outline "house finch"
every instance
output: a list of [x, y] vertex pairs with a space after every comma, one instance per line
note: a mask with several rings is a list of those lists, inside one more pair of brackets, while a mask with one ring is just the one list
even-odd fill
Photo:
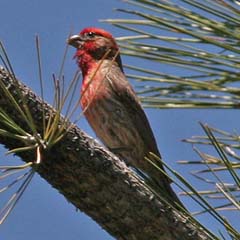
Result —
[[[77, 35], [73, 35], [68, 39], [68, 43], [78, 49], [75, 55], [78, 64], [82, 72], [83, 78], [81, 93], [81, 106], [86, 118], [98, 137], [108, 148], [126, 162], [130, 166], [140, 170], [146, 174], [145, 178], [158, 187], [158, 193], [162, 194], [175, 206], [181, 204], [176, 195], [171, 188], [169, 178], [144, 158], [149, 156], [149, 151], [160, 157], [161, 157], [152, 131], [146, 116], [134, 91], [124, 74], [118, 46], [111, 34], [102, 29], [94, 28], [86, 28]], [[158, 161], [154, 162], [162, 169], [164, 168]]]

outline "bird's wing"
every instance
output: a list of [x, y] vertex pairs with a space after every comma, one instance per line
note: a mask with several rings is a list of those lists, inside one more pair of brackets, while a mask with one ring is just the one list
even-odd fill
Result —
[[[110, 87], [115, 94], [116, 98], [118, 98], [118, 102], [120, 102], [128, 107], [125, 108], [128, 119], [132, 119], [131, 120], [139, 131], [139, 134], [144, 144], [146, 156], [150, 158], [153, 163], [163, 170], [164, 170], [162, 163], [156, 159], [148, 155], [149, 151], [155, 154], [161, 158], [160, 152], [158, 150], [156, 141], [153, 134], [152, 130], [145, 113], [136, 94], [130, 84], [127, 80], [124, 74], [117, 66], [113, 66], [112, 68], [105, 77], [109, 83]], [[148, 175], [152, 177], [157, 184], [162, 189], [167, 189], [167, 191], [174, 199], [176, 196], [172, 190], [170, 186], [171, 180], [163, 173], [158, 169], [150, 164], [151, 163], [145, 164], [143, 160], [143, 164], [141, 170], [145, 171]]]
[[128, 118], [133, 120], [132, 121], [135, 125], [138, 130], [139, 128], [139, 133], [146, 147], [148, 152], [152, 152], [160, 157], [161, 156], [158, 150], [156, 141], [153, 134], [151, 127], [144, 111], [136, 94], [122, 71], [116, 67], [117, 69], [113, 66], [108, 74], [106, 75], [106, 79], [108, 80], [111, 87], [116, 96], [121, 103], [127, 106], [127, 110]]

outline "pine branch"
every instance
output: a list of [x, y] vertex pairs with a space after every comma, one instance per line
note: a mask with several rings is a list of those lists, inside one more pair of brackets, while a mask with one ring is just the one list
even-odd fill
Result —
[[[37, 173], [62, 194], [70, 202], [78, 209], [84, 212], [95, 220], [100, 225], [113, 236], [119, 239], [163, 239], [170, 240], [183, 239], [187, 240], [206, 239], [212, 239], [204, 233], [177, 212], [173, 210], [165, 205], [151, 193], [141, 181], [124, 163], [77, 127], [73, 126], [66, 134], [62, 140], [46, 151], [42, 151], [42, 162], [38, 165], [33, 165]], [[47, 117], [55, 110], [46, 103], [42, 103], [41, 99], [37, 96], [26, 86], [19, 82], [14, 81], [12, 77], [2, 68], [0, 70], [0, 79], [18, 103], [20, 102], [19, 93], [23, 94], [26, 98], [26, 102], [33, 117], [37, 132], [41, 133], [43, 129], [42, 113], [43, 107]], [[23, 128], [26, 128], [26, 124], [23, 118], [11, 105], [2, 88], [0, 88], [0, 107], [15, 121]], [[22, 146], [22, 143], [18, 140], [5, 136], [0, 138], [0, 142], [9, 150]], [[31, 150], [16, 153], [25, 162], [31, 162], [35, 157], [35, 152]], [[0, 121], [0, 128], [4, 127]]]
[[[125, 2], [129, 4], [126, 9], [116, 9], [119, 11], [130, 16], [132, 18], [112, 19], [103, 20], [119, 28], [129, 31], [130, 35], [117, 38], [121, 51], [121, 55], [129, 56], [136, 60], [138, 65], [125, 65], [125, 69], [129, 69], [132, 74], [128, 74], [128, 79], [134, 80], [138, 83], [141, 100], [145, 107], [154, 108], [194, 108], [198, 109], [202, 108], [223, 109], [238, 109], [240, 105], [239, 89], [239, 61], [240, 57], [239, 40], [239, 24], [240, 14], [238, 1], [222, 0], [208, 0], [204, 1], [200, 0], [160, 0], [156, 1], [150, 0], [126, 0]], [[141, 65], [141, 60], [145, 61]]]

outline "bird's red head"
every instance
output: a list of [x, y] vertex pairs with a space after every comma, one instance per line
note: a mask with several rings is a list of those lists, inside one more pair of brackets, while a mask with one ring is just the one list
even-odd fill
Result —
[[108, 32], [103, 29], [91, 27], [90, 27], [83, 29], [80, 33], [79, 35], [83, 36], [91, 34], [90, 35], [100, 36], [104, 37], [108, 39], [110, 39], [115, 42], [115, 41], [112, 35]]
[[73, 47], [77, 48], [77, 53], [76, 51], [75, 57], [77, 57], [79, 66], [83, 71], [87, 68], [94, 62], [105, 59], [116, 60], [122, 69], [118, 45], [112, 35], [106, 31], [102, 29], [90, 27], [83, 29], [78, 35], [71, 36], [68, 40], [68, 44], [73, 46]]

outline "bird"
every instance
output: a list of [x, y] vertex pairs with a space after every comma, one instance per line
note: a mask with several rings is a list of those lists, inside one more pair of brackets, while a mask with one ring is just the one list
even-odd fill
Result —
[[[78, 34], [70, 36], [67, 41], [69, 45], [73, 46], [77, 50], [74, 56], [82, 73], [82, 82], [80, 103], [84, 114], [88, 122], [98, 137], [106, 147], [121, 159], [128, 165], [144, 176], [146, 180], [157, 194], [161, 194], [172, 206], [178, 208], [183, 206], [176, 194], [170, 186], [171, 182], [165, 173], [163, 173], [164, 169], [161, 163], [154, 158], [151, 158], [151, 153], [161, 158], [154, 135], [146, 115], [142, 107], [139, 99], [130, 83], [127, 79], [124, 72], [118, 45], [112, 34], [103, 29], [92, 27], [86, 27]], [[161, 170], [158, 169], [145, 158], [150, 158]]]

